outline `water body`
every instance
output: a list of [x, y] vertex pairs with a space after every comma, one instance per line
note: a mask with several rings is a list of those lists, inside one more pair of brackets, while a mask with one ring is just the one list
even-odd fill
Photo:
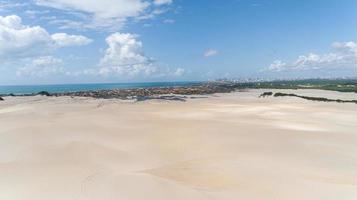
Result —
[[28, 94], [37, 93], [41, 91], [46, 91], [51, 93], [68, 92], [86, 91], [95, 90], [123, 89], [143, 88], [158, 87], [165, 87], [184, 86], [188, 86], [197, 84], [200, 82], [147, 82], [145, 83], [111, 83], [89, 84], [73, 84], [51, 85], [27, 85], [5, 86], [0, 86], [0, 94]]

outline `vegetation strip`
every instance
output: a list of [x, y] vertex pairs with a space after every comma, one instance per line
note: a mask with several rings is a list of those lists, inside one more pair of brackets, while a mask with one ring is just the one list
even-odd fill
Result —
[[265, 92], [259, 96], [262, 97], [272, 96], [277, 97], [296, 97], [304, 99], [313, 101], [328, 102], [346, 103], [353, 103], [357, 104], [357, 100], [348, 100], [334, 99], [330, 99], [322, 97], [312, 97], [299, 95], [295, 94], [287, 93], [282, 93], [278, 92], [274, 94], [272, 93], [274, 92]]

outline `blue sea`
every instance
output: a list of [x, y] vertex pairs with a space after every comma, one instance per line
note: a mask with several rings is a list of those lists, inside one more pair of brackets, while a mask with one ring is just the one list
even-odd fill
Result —
[[143, 88], [156, 87], [163, 87], [184, 86], [188, 86], [200, 83], [198, 82], [147, 82], [145, 83], [111, 83], [89, 84], [74, 84], [52, 85], [27, 85], [5, 86], [0, 86], [0, 94], [28, 94], [37, 93], [42, 91], [46, 91], [51, 93], [66, 92], [88, 91], [93, 90], [123, 89]]

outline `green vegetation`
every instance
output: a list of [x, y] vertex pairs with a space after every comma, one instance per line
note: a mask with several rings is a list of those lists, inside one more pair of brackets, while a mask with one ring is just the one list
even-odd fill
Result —
[[273, 94], [273, 92], [265, 92], [258, 97], [266, 97], [274, 95]]
[[238, 83], [234, 84], [237, 89], [249, 88], [252, 89], [316, 89], [336, 91], [343, 92], [353, 92], [357, 93], [357, 80], [349, 80], [341, 79], [337, 80], [321, 79], [311, 79], [307, 80], [303, 80], [285, 81], [260, 82]]
[[38, 93], [37, 94], [37, 95], [46, 96], [50, 96], [52, 95], [48, 92], [46, 91], [42, 91]]

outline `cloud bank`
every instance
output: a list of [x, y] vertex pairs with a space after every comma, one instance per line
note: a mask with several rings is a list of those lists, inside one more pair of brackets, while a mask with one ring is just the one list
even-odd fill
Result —
[[55, 49], [63, 47], [72, 46], [80, 46], [89, 44], [92, 40], [84, 36], [80, 35], [69, 35], [65, 33], [56, 33], [51, 35], [43, 28], [39, 26], [33, 26], [33, 27], [22, 24], [22, 19], [16, 15], [11, 15], [9, 16], [0, 16], [0, 59], [7, 59], [7, 60], [31, 57], [37, 56], [41, 56], [47, 54]]
[[83, 16], [81, 21], [66, 20], [62, 22], [62, 27], [72, 28], [80, 26], [83, 28], [107, 28], [113, 30], [118, 30], [125, 24], [128, 19], [142, 19], [151, 18], [158, 14], [164, 13], [164, 9], [159, 9], [158, 7], [168, 6], [174, 1], [170, 0], [156, 0], [152, 1], [144, 0], [73, 0], [35, 0], [35, 3], [40, 6], [48, 7], [64, 11], [68, 13], [79, 12]]
[[348, 42], [336, 42], [332, 44], [332, 52], [325, 54], [318, 54], [312, 53], [305, 55], [298, 56], [296, 60], [292, 62], [287, 62], [280, 60], [275, 60], [266, 70], [273, 71], [300, 71], [309, 70], [332, 69], [342, 69], [357, 68], [357, 43], [352, 41]]
[[45, 57], [40, 57], [36, 58], [29, 64], [28, 64], [23, 67], [19, 68], [16, 73], [17, 76], [24, 76], [41, 77], [45, 77], [51, 75], [65, 74], [65, 70], [64, 68], [59, 65], [61, 65], [63, 61], [60, 59], [50, 56], [43, 56]]

